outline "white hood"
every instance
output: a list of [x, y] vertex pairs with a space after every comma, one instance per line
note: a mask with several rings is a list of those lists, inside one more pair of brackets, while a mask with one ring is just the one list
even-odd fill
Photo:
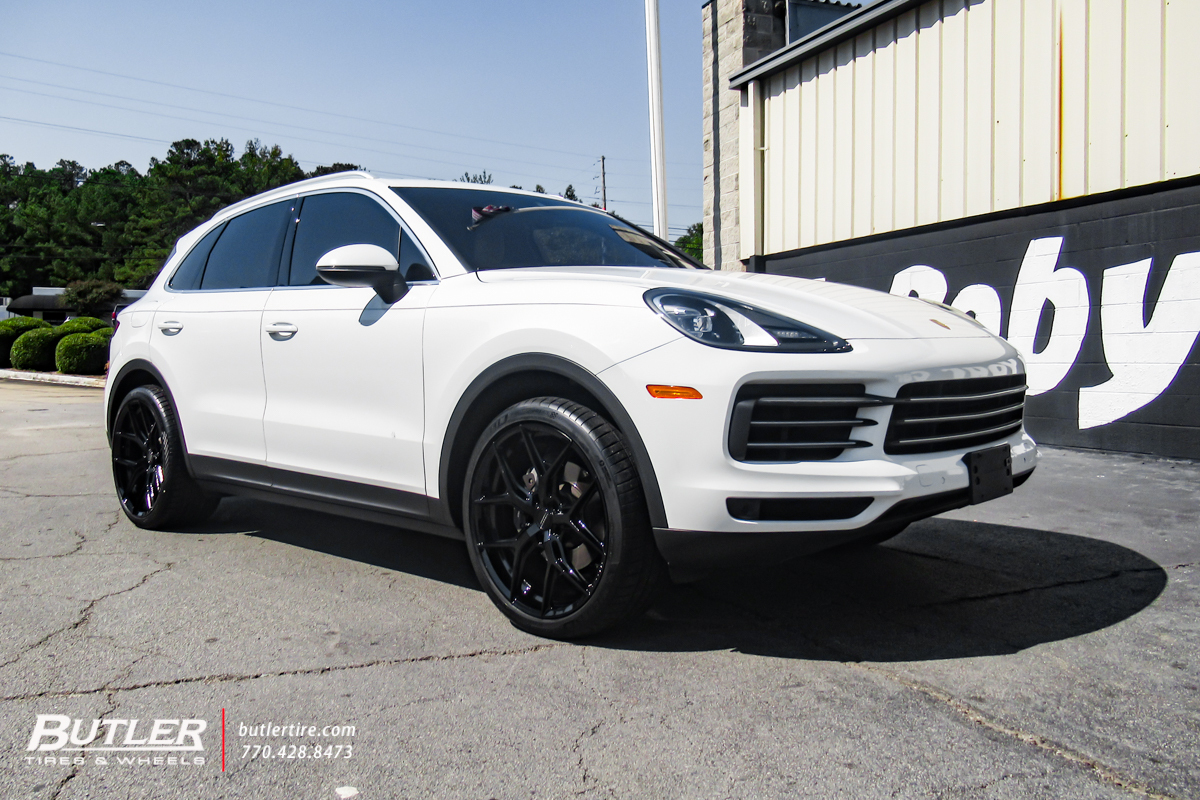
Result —
[[736, 300], [802, 322], [847, 340], [885, 339], [989, 338], [993, 336], [979, 325], [924, 301], [842, 284], [767, 274], [681, 269], [649, 269], [614, 267], [540, 267], [482, 271], [474, 274], [486, 284], [532, 281], [538, 283], [537, 302], [615, 302], [613, 290], [622, 285], [634, 291], [618, 293], [622, 304], [637, 304], [644, 290], [662, 287], [677, 287]]

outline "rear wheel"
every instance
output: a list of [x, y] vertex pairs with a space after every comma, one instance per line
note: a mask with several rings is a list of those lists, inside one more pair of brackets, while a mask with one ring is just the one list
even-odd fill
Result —
[[468, 465], [464, 496], [464, 521], [471, 564], [489, 596], [517, 627], [545, 637], [568, 638], [595, 633], [643, 610], [665, 569], [654, 545], [642, 491], [633, 461], [619, 433], [594, 411], [564, 399], [543, 397], [517, 403], [498, 416], [481, 436]]
[[199, 487], [188, 473], [176, 413], [168, 395], [161, 387], [151, 385], [134, 388], [122, 399], [114, 419], [111, 448], [114, 483], [123, 512], [138, 527], [158, 530], [202, 522], [210, 516], [220, 500]]

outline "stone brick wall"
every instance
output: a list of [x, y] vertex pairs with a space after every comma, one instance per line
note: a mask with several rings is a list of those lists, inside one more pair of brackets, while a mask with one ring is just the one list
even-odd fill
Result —
[[[712, 0], [702, 8], [703, 40], [703, 102], [704, 184], [703, 189], [704, 263], [715, 268], [742, 271], [746, 266], [739, 259], [739, 192], [738, 169], [740, 92], [728, 88], [728, 78], [745, 65], [746, 5], [754, 0]], [[757, 48], [758, 38], [752, 37]]]

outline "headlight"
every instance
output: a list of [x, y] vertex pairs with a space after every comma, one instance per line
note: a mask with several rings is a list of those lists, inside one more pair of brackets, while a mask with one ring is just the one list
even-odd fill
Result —
[[702, 294], [672, 289], [654, 289], [645, 293], [644, 298], [648, 305], [682, 333], [701, 343], [719, 348], [760, 351], [826, 353], [851, 351], [851, 345], [842, 339], [810, 326], [737, 302]]

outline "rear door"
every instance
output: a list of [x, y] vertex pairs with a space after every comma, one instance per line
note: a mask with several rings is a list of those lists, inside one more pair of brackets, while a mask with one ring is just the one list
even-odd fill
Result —
[[[288, 271], [268, 300], [260, 334], [267, 394], [264, 424], [268, 464], [287, 471], [397, 490], [405, 495], [360, 493], [359, 501], [381, 498], [395, 510], [417, 514], [425, 513], [425, 486], [422, 448], [423, 418], [421, 337], [425, 307], [437, 284], [427, 258], [392, 210], [371, 192], [340, 189], [303, 197]], [[395, 304], [386, 305], [372, 289], [330, 286], [316, 275], [316, 261], [326, 252], [346, 244], [376, 244], [395, 254], [411, 282], [409, 292]], [[322, 491], [321, 485], [302, 482], [295, 488]], [[347, 491], [345, 486], [324, 485], [329, 492]]]
[[295, 198], [248, 211], [215, 228], [194, 247], [170, 281], [164, 299], [155, 312], [150, 342], [152, 359], [162, 372], [175, 401], [189, 454], [263, 464], [266, 454], [262, 422], [266, 398], [259, 338], [263, 311], [276, 280], [284, 241], [294, 218]]

